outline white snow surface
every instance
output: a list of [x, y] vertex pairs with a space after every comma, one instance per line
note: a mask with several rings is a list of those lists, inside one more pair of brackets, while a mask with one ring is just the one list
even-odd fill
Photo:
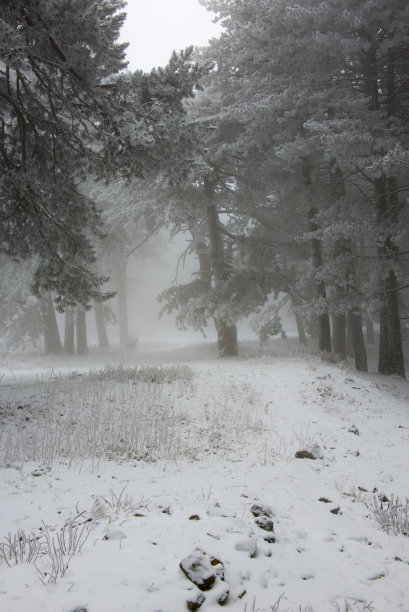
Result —
[[[88, 379], [86, 361], [26, 359], [3, 361], [0, 403], [1, 444], [0, 453], [0, 542], [7, 551], [7, 539], [46, 536], [55, 543], [70, 518], [89, 535], [80, 548], [65, 556], [67, 571], [48, 583], [52, 568], [45, 553], [32, 561], [9, 565], [0, 558], [0, 609], [9, 612], [136, 612], [181, 612], [199, 592], [178, 566], [182, 560], [199, 550], [224, 564], [224, 582], [217, 577], [199, 610], [219, 611], [218, 596], [228, 588], [229, 597], [224, 609], [233, 611], [327, 612], [346, 611], [409, 612], [409, 536], [383, 531], [369, 509], [380, 496], [405, 502], [409, 495], [409, 383], [397, 378], [355, 372], [350, 365], [331, 363], [309, 354], [276, 353], [273, 342], [268, 351], [220, 360], [214, 356], [214, 346], [200, 345], [164, 351], [139, 348], [126, 354], [126, 366], [185, 363], [195, 371], [193, 377], [165, 383], [97, 382]], [[123, 448], [111, 448], [103, 458], [90, 451], [94, 434], [102, 446], [112, 435], [110, 422], [123, 422]], [[250, 508], [256, 503], [274, 523], [274, 543], [265, 540], [273, 534], [258, 527]], [[145, 436], [146, 454], [125, 444], [135, 418]], [[58, 433], [70, 445], [77, 436], [87, 441], [75, 451], [57, 444]], [[318, 459], [295, 458], [296, 451], [313, 449]], [[92, 362], [93, 371], [110, 360], [106, 354]], [[76, 534], [65, 527], [66, 538]], [[48, 453], [47, 444], [54, 445], [54, 453]]]

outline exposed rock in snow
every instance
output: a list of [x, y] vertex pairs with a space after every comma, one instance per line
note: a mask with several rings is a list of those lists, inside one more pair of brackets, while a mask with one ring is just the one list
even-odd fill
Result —
[[190, 581], [194, 583], [201, 591], [207, 591], [212, 587], [217, 578], [224, 581], [224, 567], [221, 561], [209, 555], [205, 552], [197, 548], [193, 553], [183, 559], [180, 563], [180, 567]]
[[306, 445], [301, 449], [298, 450], [295, 454], [295, 458], [305, 458], [314, 460], [318, 459], [322, 459], [324, 456], [322, 450], [318, 444], [314, 443], [315, 444], [310, 444]]
[[202, 592], [198, 591], [200, 592], [195, 592], [187, 601], [187, 606], [188, 610], [193, 611], [195, 611], [199, 609], [206, 599]]

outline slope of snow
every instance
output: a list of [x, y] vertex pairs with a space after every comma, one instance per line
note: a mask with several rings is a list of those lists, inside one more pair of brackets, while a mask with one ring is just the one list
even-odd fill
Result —
[[[346, 611], [409, 612], [409, 537], [383, 532], [369, 509], [378, 499], [409, 499], [409, 385], [403, 380], [353, 372], [347, 365], [335, 365], [306, 354], [286, 357], [269, 354], [222, 360], [212, 358], [209, 346], [128, 356], [128, 365], [150, 361], [182, 362], [187, 355], [195, 375], [161, 385], [90, 381], [85, 373], [87, 364], [54, 363], [54, 376], [40, 376], [42, 364], [37, 362], [35, 372], [23, 364], [11, 375], [13, 364], [5, 368], [1, 397], [0, 542], [7, 551], [7, 538], [31, 536], [57, 543], [60, 536], [84, 538], [64, 559], [69, 568], [53, 582], [48, 582], [53, 571], [48, 554], [39, 554], [33, 563], [0, 563], [0, 609], [12, 612], [132, 611], [151, 612], [180, 612], [201, 593], [178, 565], [193, 553], [222, 562], [225, 580], [217, 576], [199, 610], [220, 610], [218, 600], [223, 592], [230, 591], [224, 607], [232, 611]], [[253, 510], [255, 505], [263, 509], [260, 514], [274, 523], [274, 532], [263, 529]], [[61, 450], [52, 462], [40, 461], [47, 443]], [[80, 454], [70, 459], [74, 437], [88, 436]], [[135, 422], [145, 437], [134, 437], [134, 449], [125, 446]], [[115, 438], [110, 423], [123, 423], [122, 438]], [[294, 457], [298, 450], [317, 455], [316, 459]], [[97, 452], [104, 444], [113, 446], [103, 458]]]

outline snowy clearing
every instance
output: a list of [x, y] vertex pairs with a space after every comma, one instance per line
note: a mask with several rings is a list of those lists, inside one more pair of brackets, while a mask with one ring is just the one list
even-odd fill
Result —
[[[101, 364], [88, 365], [61, 361], [53, 363], [54, 371], [44, 374], [50, 363], [10, 364], [4, 368], [1, 395], [0, 608], [12, 612], [111, 612], [115, 610], [150, 612], [179, 612], [185, 609], [247, 611], [356, 611], [409, 612], [409, 543], [406, 499], [409, 495], [409, 386], [404, 380], [357, 373], [347, 366], [323, 362], [316, 356], [274, 353], [221, 360], [210, 357], [212, 351], [206, 345], [171, 351], [129, 353], [126, 364], [100, 371]], [[186, 575], [190, 571], [197, 574], [206, 590], [200, 590]], [[375, 515], [381, 520], [396, 519], [383, 530]]]

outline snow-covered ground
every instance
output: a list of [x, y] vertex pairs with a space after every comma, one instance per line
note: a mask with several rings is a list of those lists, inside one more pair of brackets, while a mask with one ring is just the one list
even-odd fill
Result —
[[[278, 350], [281, 340], [259, 354], [251, 347], [239, 358], [220, 360], [214, 357], [214, 347], [205, 344], [162, 351], [141, 347], [125, 356], [127, 362], [100, 375], [98, 369], [115, 358], [93, 356], [90, 362], [36, 359], [3, 362], [0, 402], [1, 443], [0, 454], [0, 558], [0, 591], [0, 609], [9, 612], [118, 612], [181, 612], [201, 603], [202, 611], [225, 609], [240, 612], [272, 611], [318, 612], [374, 610], [378, 612], [409, 612], [409, 536], [384, 530], [374, 516], [376, 509], [387, 518], [409, 497], [409, 384], [399, 379], [357, 373], [345, 364], [335, 365], [308, 354]], [[213, 573], [211, 588], [201, 592], [180, 567], [204, 579]], [[139, 373], [125, 383], [119, 379], [138, 363]], [[395, 515], [398, 526], [409, 520]]]

